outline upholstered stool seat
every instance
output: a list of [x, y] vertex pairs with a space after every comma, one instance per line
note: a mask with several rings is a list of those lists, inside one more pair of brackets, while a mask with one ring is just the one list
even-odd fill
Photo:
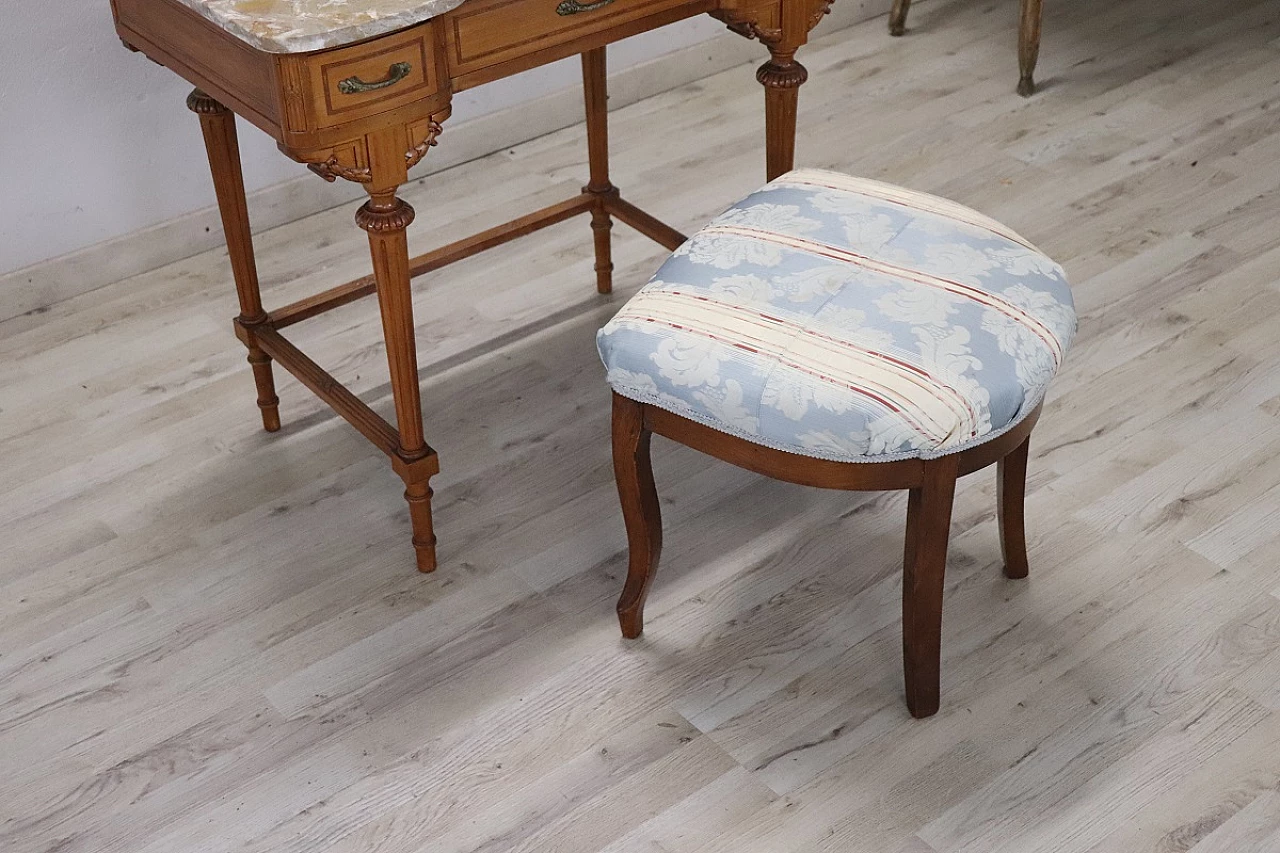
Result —
[[[1057, 264], [1008, 227], [957, 203], [890, 185], [825, 171], [799, 170], [784, 175], [730, 208], [689, 239], [598, 334], [599, 350], [615, 395], [615, 459], [632, 548], [631, 576], [619, 610], [627, 635], [640, 633], [643, 598], [657, 561], [653, 540], [658, 508], [646, 457], [650, 430], [771, 476], [828, 487], [860, 489], [908, 488], [924, 497], [928, 481], [941, 479], [934, 504], [919, 503], [920, 520], [944, 497], [948, 520], [955, 477], [1009, 456], [1015, 463], [1002, 481], [1002, 521], [1012, 521], [1016, 496], [1016, 531], [1006, 522], [1005, 551], [1010, 575], [1026, 574], [1021, 519], [1027, 440], [1044, 395], [1075, 332], [1076, 318], [1066, 277]], [[914, 713], [936, 710], [936, 653], [933, 698], [908, 696]], [[908, 530], [908, 574], [923, 547]], [[944, 561], [946, 524], [941, 524], [941, 554]], [[940, 609], [941, 561], [935, 579]]]
[[788, 173], [729, 209], [679, 248], [649, 283], [599, 334], [600, 351], [614, 391], [768, 447], [837, 461], [882, 461], [947, 454], [986, 441], [1017, 424], [1038, 405], [1071, 337], [1076, 319], [1062, 269], [1007, 227], [951, 201], [830, 172], [805, 170]]

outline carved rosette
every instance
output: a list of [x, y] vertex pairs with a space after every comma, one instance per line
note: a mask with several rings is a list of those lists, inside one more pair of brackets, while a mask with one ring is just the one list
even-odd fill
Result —
[[399, 198], [393, 198], [387, 206], [384, 202], [371, 199], [363, 204], [356, 212], [355, 219], [358, 226], [367, 232], [374, 233], [385, 233], [405, 230], [415, 218], [415, 211], [411, 205]]

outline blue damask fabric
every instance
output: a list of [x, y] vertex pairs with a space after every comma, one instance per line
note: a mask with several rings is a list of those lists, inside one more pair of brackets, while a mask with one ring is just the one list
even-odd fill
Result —
[[678, 249], [649, 282], [597, 335], [610, 386], [618, 393], [765, 446], [819, 458], [857, 462], [940, 456], [986, 441], [1014, 426], [1039, 404], [1076, 331], [1076, 316], [1066, 276], [1058, 265], [1007, 227], [955, 202], [881, 183], [818, 170], [798, 170], [784, 175], [730, 208]]

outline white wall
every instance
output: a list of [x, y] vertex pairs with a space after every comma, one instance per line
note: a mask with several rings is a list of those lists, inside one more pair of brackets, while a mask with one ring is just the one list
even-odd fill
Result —
[[[183, 105], [190, 86], [171, 72], [122, 47], [113, 29], [108, 0], [60, 0], [56, 4], [4, 0], [5, 21], [0, 31], [0, 171], [4, 199], [0, 214], [0, 275], [211, 205], [214, 201], [197, 122]], [[579, 64], [569, 60], [457, 95], [450, 126], [580, 82]], [[720, 34], [723, 26], [705, 17], [632, 39], [610, 50], [611, 71]], [[266, 135], [242, 123], [241, 142], [246, 182], [250, 191], [299, 175], [303, 167], [282, 157]], [[335, 190], [335, 203], [346, 197]]]
[[[60, 301], [221, 245], [222, 236], [197, 121], [183, 106], [190, 87], [172, 73], [123, 48], [114, 33], [107, 0], [63, 0], [43, 4], [22, 0], [2, 0], [6, 21], [0, 29], [0, 265], [0, 321], [41, 310]], [[414, 170], [421, 176], [582, 121], [580, 69], [576, 58], [456, 95], [445, 142]], [[745, 62], [759, 62], [765, 55], [760, 45], [733, 35], [711, 18], [698, 18], [627, 40], [609, 48], [611, 108], [615, 108]], [[241, 121], [241, 146], [254, 230], [270, 228], [359, 197], [359, 187], [343, 183], [326, 184], [280, 154], [266, 135]], [[816, 34], [829, 32], [886, 12], [892, 0], [840, 0]]]

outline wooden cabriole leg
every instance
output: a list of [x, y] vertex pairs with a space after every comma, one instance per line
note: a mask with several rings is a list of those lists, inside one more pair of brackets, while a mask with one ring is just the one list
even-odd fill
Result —
[[950, 526], [957, 479], [1000, 461], [1002, 482], [1002, 531], [1011, 538], [1016, 508], [1017, 544], [1021, 546], [1021, 493], [1029, 437], [1040, 412], [1038, 407], [1012, 429], [985, 444], [930, 460], [909, 459], [874, 462], [856, 462], [825, 460], [774, 449], [707, 427], [661, 408], [637, 403], [614, 393], [612, 423], [614, 467], [626, 525], [630, 557], [628, 576], [618, 609], [624, 636], [637, 636], [642, 629], [641, 608], [657, 567], [661, 546], [661, 517], [648, 454], [651, 432], [758, 474], [805, 486], [856, 491], [909, 490], [904, 556], [902, 612], [903, 656], [907, 706], [914, 717], [928, 717], [938, 711], [943, 593]]
[[1025, 441], [998, 462], [997, 495], [999, 528], [1005, 576], [1012, 579], [1027, 578], [1029, 570], [1025, 538], [1024, 508], [1026, 475], [1028, 463], [1030, 436]]
[[370, 198], [356, 213], [356, 223], [368, 233], [384, 334], [400, 444], [394, 466], [405, 482], [418, 570], [431, 573], [436, 567], [436, 541], [432, 524], [430, 477], [439, 471], [437, 457], [425, 442], [421, 408], [406, 231], [414, 216], [413, 207], [395, 195], [395, 188], [369, 186]]
[[1019, 55], [1020, 78], [1017, 88], [1017, 93], [1027, 98], [1035, 92], [1034, 73], [1037, 65], [1042, 26], [1043, 0], [1020, 0]]
[[906, 701], [912, 717], [921, 718], [930, 716], [938, 711], [943, 590], [950, 524], [957, 474], [957, 458], [954, 454], [925, 462], [922, 486], [910, 489], [904, 561], [903, 600], [903, 643]]
[[186, 106], [198, 115], [202, 129], [241, 311], [237, 319], [238, 335], [246, 345], [257, 389], [257, 402], [265, 429], [273, 432], [281, 428], [270, 357], [258, 346], [253, 329], [267, 321], [267, 315], [263, 308], [256, 268], [234, 116], [225, 106], [197, 88], [188, 97]]
[[909, 9], [911, 0], [894, 0], [889, 17], [889, 33], [893, 36], [902, 36], [905, 32], [905, 23]]
[[628, 575], [623, 592], [617, 604], [617, 612], [623, 635], [628, 638], [637, 638], [643, 631], [643, 609], [646, 597], [659, 563], [662, 546], [662, 521], [650, 459], [650, 432], [644, 425], [644, 405], [614, 393], [613, 398], [612, 435], [615, 476], [627, 533], [629, 556]]
[[611, 228], [612, 222], [606, 203], [619, 195], [618, 190], [610, 183], [607, 116], [607, 81], [606, 48], [602, 46], [582, 53], [582, 57], [590, 179], [583, 192], [593, 196], [594, 204], [591, 210], [591, 226], [593, 230], [597, 287], [598, 293], [605, 294], [612, 292]]
[[787, 50], [770, 44], [771, 59], [757, 70], [757, 79], [765, 88], [766, 126], [766, 166], [767, 180], [772, 180], [791, 170], [794, 166], [797, 111], [799, 87], [807, 80], [807, 69], [793, 58], [795, 49]]

